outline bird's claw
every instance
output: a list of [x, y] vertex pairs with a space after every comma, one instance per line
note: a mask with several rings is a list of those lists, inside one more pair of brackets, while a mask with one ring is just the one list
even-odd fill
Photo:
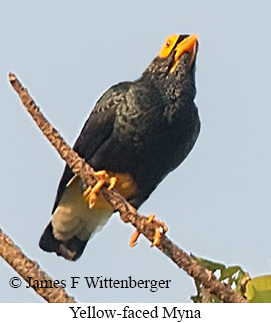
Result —
[[92, 187], [93, 186], [89, 186], [83, 193], [83, 196], [88, 203], [89, 204], [89, 208], [93, 208], [99, 193], [102, 187], [106, 182], [106, 181], [109, 177], [109, 182], [108, 190], [112, 190], [115, 186], [117, 181], [117, 178], [115, 177], [110, 177], [109, 176], [105, 170], [101, 170], [101, 171], [94, 172], [94, 175], [98, 177], [99, 179], [96, 184]]
[[[155, 229], [154, 238], [151, 246], [155, 246], [160, 243], [161, 235], [160, 227], [161, 229], [162, 227], [162, 233], [165, 234], [168, 230], [168, 229], [164, 222], [160, 221], [155, 219], [155, 215], [153, 214], [149, 216], [146, 222], [146, 224], [153, 222]], [[130, 247], [134, 247], [135, 246], [137, 241], [140, 234], [138, 230], [136, 230], [133, 234], [130, 239], [130, 244], [129, 242]]]
[[132, 235], [130, 239], [129, 246], [131, 247], [135, 247], [136, 243], [137, 245], [137, 241], [138, 239], [140, 234], [138, 230], [136, 230]]

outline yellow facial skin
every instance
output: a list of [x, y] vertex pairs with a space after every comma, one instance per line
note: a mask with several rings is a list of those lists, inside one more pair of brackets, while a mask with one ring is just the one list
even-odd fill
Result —
[[158, 56], [161, 58], [165, 58], [169, 56], [175, 45], [179, 37], [179, 35], [170, 35], [166, 40], [161, 50], [160, 51]]
[[174, 62], [170, 70], [170, 74], [174, 72], [178, 64], [179, 60], [181, 56], [184, 52], [188, 52], [191, 56], [190, 65], [194, 61], [196, 50], [196, 43], [198, 38], [198, 34], [193, 34], [183, 39], [180, 43], [176, 44], [179, 38], [179, 35], [172, 35], [167, 38], [165, 43], [160, 51], [158, 56], [161, 58], [165, 58], [169, 56], [173, 49], [175, 51], [174, 60]]

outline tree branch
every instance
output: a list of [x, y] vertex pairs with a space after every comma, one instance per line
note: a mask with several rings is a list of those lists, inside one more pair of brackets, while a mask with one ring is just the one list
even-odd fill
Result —
[[[93, 169], [71, 148], [67, 144], [57, 131], [45, 118], [25, 88], [21, 84], [14, 74], [10, 73], [9, 78], [11, 85], [18, 94], [24, 106], [31, 115], [41, 130], [75, 174], [81, 177], [89, 186], [93, 186], [97, 182], [97, 178], [93, 175]], [[232, 290], [218, 281], [212, 272], [201, 266], [186, 253], [172, 242], [163, 234], [160, 241], [156, 247], [169, 257], [178, 266], [184, 270], [198, 282], [224, 302], [248, 302], [241, 295], [237, 294]], [[131, 222], [133, 226], [150, 241], [152, 242], [154, 234], [155, 226], [152, 222], [147, 224], [147, 218], [137, 213], [137, 210], [124, 199], [115, 189], [107, 191], [108, 183], [102, 188], [101, 192], [106, 200], [113, 206], [116, 211], [119, 211], [121, 218], [124, 222]]]
[[[38, 263], [31, 260], [26, 256], [22, 252], [20, 248], [16, 246], [10, 238], [2, 232], [0, 228], [0, 254], [13, 269], [28, 283], [28, 277], [33, 277], [33, 279], [37, 279], [38, 281], [45, 280], [49, 280], [53, 281], [53, 279], [47, 275], [44, 271], [40, 269]], [[33, 288], [37, 293], [47, 301], [51, 303], [75, 303], [74, 298], [70, 296], [66, 293], [65, 289], [61, 287], [54, 287], [50, 288]]]

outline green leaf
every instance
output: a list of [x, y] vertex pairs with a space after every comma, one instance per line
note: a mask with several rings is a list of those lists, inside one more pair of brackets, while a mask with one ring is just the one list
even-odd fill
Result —
[[241, 267], [239, 266], [229, 266], [231, 267], [223, 268], [221, 271], [220, 281], [221, 281], [227, 278], [231, 278], [234, 274], [240, 270], [241, 270]]
[[191, 254], [191, 257], [200, 263], [202, 266], [211, 271], [214, 272], [217, 270], [222, 270], [226, 268], [225, 265], [221, 264], [222, 263], [213, 262], [209, 260], [194, 256], [195, 255]]
[[255, 303], [270, 303], [271, 301], [271, 275], [264, 275], [266, 276], [261, 276], [254, 278], [247, 282], [245, 295], [250, 302]]
[[[227, 266], [221, 263], [215, 262], [195, 256], [195, 255], [191, 254], [191, 257], [204, 267], [212, 272], [220, 281], [224, 283], [232, 289], [234, 289], [238, 294], [244, 295], [245, 289], [246, 284], [249, 279], [250, 281], [249, 275], [239, 266], [231, 266], [227, 267]], [[197, 295], [192, 296], [193, 302], [198, 303], [208, 302], [212, 303], [217, 302], [222, 302], [213, 295], [209, 295], [203, 286], [195, 281], [197, 291]], [[247, 277], [247, 279], [244, 278]]]

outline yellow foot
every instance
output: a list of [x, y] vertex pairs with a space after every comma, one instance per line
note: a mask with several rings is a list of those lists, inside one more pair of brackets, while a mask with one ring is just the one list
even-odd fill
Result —
[[[100, 171], [94, 172], [94, 175], [98, 177], [99, 177], [99, 179], [96, 184], [92, 187], [90, 186], [83, 192], [83, 196], [85, 199], [89, 204], [89, 208], [91, 208], [93, 207], [95, 203], [101, 188], [106, 182], [106, 181], [109, 177], [109, 176], [104, 169]], [[115, 186], [117, 181], [117, 178], [115, 177], [111, 177], [109, 180], [109, 185], [108, 190], [112, 190]]]
[[[161, 233], [160, 228], [162, 228], [162, 233], [164, 233], [165, 234], [168, 230], [167, 226], [163, 222], [156, 220], [155, 219], [155, 215], [153, 214], [148, 217], [146, 224], [153, 222], [153, 223], [155, 227], [154, 239], [152, 245], [150, 246], [155, 246], [158, 244], [159, 244], [161, 237]], [[131, 246], [129, 247], [133, 247], [135, 246], [137, 241], [140, 234], [137, 230], [136, 230], [131, 237], [129, 245]]]

